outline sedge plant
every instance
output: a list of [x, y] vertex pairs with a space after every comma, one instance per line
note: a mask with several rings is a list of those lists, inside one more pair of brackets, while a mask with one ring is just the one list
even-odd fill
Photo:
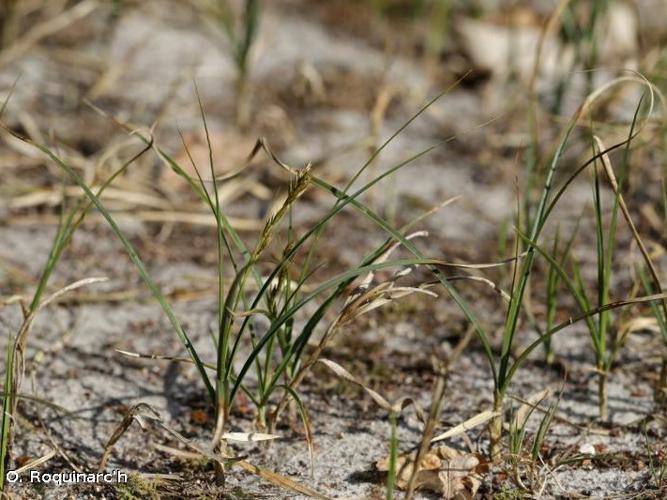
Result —
[[[196, 349], [169, 302], [151, 276], [133, 245], [118, 226], [108, 209], [72, 167], [49, 148], [22, 138], [44, 153], [80, 187], [89, 201], [104, 217], [169, 319], [199, 373], [218, 417], [212, 445], [225, 457], [224, 433], [231, 426], [230, 411], [238, 394], [242, 391], [256, 407], [259, 427], [263, 425], [265, 412], [277, 392], [283, 392], [271, 414], [275, 422], [287, 399], [298, 399], [298, 385], [322, 351], [326, 342], [343, 326], [361, 313], [407, 293], [420, 293], [420, 288], [398, 286], [394, 280], [365, 288], [361, 294], [350, 298], [329, 327], [315, 352], [307, 358], [309, 340], [331, 306], [338, 301], [355, 279], [380, 270], [400, 269], [395, 277], [400, 278], [414, 266], [442, 264], [419, 253], [408, 235], [403, 234], [364, 206], [357, 198], [376, 184], [427, 152], [420, 153], [393, 167], [349, 195], [313, 175], [308, 166], [297, 170], [282, 164], [293, 177], [282, 202], [269, 217], [254, 246], [249, 248], [226, 217], [218, 197], [218, 183], [224, 181], [216, 175], [212, 156], [209, 167], [210, 178], [205, 180], [199, 168], [195, 168], [196, 177], [191, 177], [165, 152], [156, 147], [159, 155], [169, 166], [182, 176], [211, 212], [216, 222], [215, 232], [218, 251], [218, 273], [217, 328], [214, 345], [217, 360], [207, 363]], [[390, 233], [391, 237], [361, 260], [357, 266], [320, 283], [311, 284], [316, 267], [308, 263], [295, 273], [294, 261], [299, 251], [307, 251], [306, 262], [313, 262], [311, 250], [327, 224], [349, 204]], [[283, 221], [299, 198], [312, 184], [335, 196], [335, 204], [302, 235], [297, 236], [294, 228], [288, 227], [288, 242], [267, 276], [261, 272], [269, 265], [266, 255]], [[323, 296], [324, 300], [299, 332], [295, 330], [295, 318], [307, 304]], [[385, 257], [398, 245], [410, 246], [413, 258], [389, 260]], [[263, 316], [270, 324], [260, 336], [259, 316]], [[250, 354], [242, 352], [243, 346], [250, 344]], [[208, 138], [208, 128], [202, 111], [203, 122]], [[228, 282], [228, 268], [234, 277]], [[148, 146], [150, 140], [141, 136]], [[261, 141], [253, 154], [262, 147]]]
[[[502, 435], [503, 405], [507, 391], [516, 372], [532, 352], [547, 339], [578, 321], [587, 320], [601, 313], [639, 302], [648, 302], [662, 299], [663, 294], [659, 294], [602, 304], [556, 325], [511, 359], [514, 336], [522, 308], [522, 301], [530, 271], [538, 250], [535, 242], [558, 202], [577, 176], [596, 161], [610, 151], [623, 147], [629, 141], [623, 141], [603, 150], [576, 170], [551, 197], [551, 193], [555, 171], [568, 139], [578, 120], [588, 108], [609, 85], [589, 97], [576, 114], [554, 154], [544, 188], [531, 238], [528, 238], [528, 250], [521, 260], [519, 273], [513, 287], [500, 354], [497, 358], [492, 348], [490, 338], [467, 303], [440, 269], [434, 265], [427, 266], [470, 322], [482, 345], [485, 355], [489, 361], [494, 383], [494, 417], [490, 422], [489, 429], [491, 436], [491, 457], [498, 457], [500, 450], [500, 440]], [[349, 204], [386, 231], [394, 241], [398, 242], [417, 259], [425, 258], [416, 245], [370, 209], [358, 200], [358, 194], [400, 166], [389, 170], [350, 196], [344, 191], [339, 190], [322, 179], [313, 176], [313, 183], [321, 189], [334, 195], [341, 204]], [[240, 374], [251, 368], [252, 355], [246, 362]]]
[[[542, 335], [526, 349], [517, 354], [513, 349], [514, 339], [524, 307], [524, 303], [530, 275], [537, 255], [549, 255], [539, 247], [538, 241], [546, 224], [558, 202], [572, 183], [582, 172], [602, 159], [606, 159], [609, 152], [627, 146], [642, 128], [636, 125], [637, 111], [628, 138], [608, 148], [602, 148], [565, 180], [559, 189], [554, 192], [555, 174], [568, 141], [580, 119], [588, 112], [593, 104], [611, 87], [630, 81], [637, 82], [647, 87], [651, 98], [647, 120], [653, 107], [654, 90], [651, 84], [640, 78], [622, 77], [607, 84], [590, 94], [574, 115], [563, 134], [544, 174], [542, 192], [530, 221], [530, 233], [526, 235], [518, 231], [526, 246], [525, 254], [521, 262], [517, 262], [515, 275], [510, 294], [511, 298], [504, 325], [501, 350], [497, 366], [493, 357], [490, 358], [494, 379], [494, 402], [493, 409], [498, 415], [490, 422], [489, 429], [491, 441], [490, 450], [491, 457], [499, 457], [501, 450], [501, 441], [503, 425], [503, 404], [512, 379], [518, 368], [534, 348], [564, 328], [578, 321], [592, 322], [592, 318], [617, 308], [636, 302], [660, 300], [662, 293], [647, 297], [611, 302], [605, 301], [605, 294], [597, 307], [584, 307], [581, 314], [555, 326]], [[548, 262], [553, 266], [558, 267], [558, 263], [554, 258]], [[566, 273], [559, 273], [564, 280]]]

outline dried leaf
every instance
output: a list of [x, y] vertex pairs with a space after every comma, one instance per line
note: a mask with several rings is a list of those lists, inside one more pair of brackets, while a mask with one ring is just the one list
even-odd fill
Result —
[[[462, 497], [469, 498], [475, 495], [481, 483], [475, 476], [476, 470], [482, 461], [474, 454], [466, 453], [446, 446], [442, 446], [430, 450], [421, 461], [416, 483], [417, 489], [426, 490], [439, 494], [444, 498], [449, 499]], [[405, 489], [411, 476], [415, 458], [415, 453], [400, 455], [397, 459], [397, 485], [399, 489]], [[385, 457], [376, 463], [376, 468], [382, 472], [387, 472], [389, 468], [389, 457]]]

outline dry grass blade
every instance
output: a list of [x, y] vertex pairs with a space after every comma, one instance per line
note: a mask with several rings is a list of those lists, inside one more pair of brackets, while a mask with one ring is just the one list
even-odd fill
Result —
[[280, 436], [272, 434], [262, 433], [257, 433], [249, 432], [251, 433], [239, 432], [227, 432], [222, 435], [222, 439], [229, 441], [240, 442], [257, 442], [273, 440], [281, 438]]
[[[138, 219], [148, 222], [173, 222], [215, 227], [216, 223], [215, 217], [208, 213], [198, 212], [162, 211], [141, 210], [136, 212], [115, 213], [115, 216], [119, 219], [124, 216], [134, 220]], [[264, 227], [261, 221], [257, 219], [231, 217], [227, 218], [231, 226], [236, 230], [253, 232], [261, 229]]]
[[21, 467], [16, 469], [14, 472], [18, 474], [35, 469], [37, 467], [47, 462], [57, 455], [57, 450], [51, 450], [43, 456], [36, 459], [30, 461]]
[[24, 309], [24, 320], [14, 341], [13, 350], [13, 374], [10, 395], [11, 404], [10, 413], [14, 415], [18, 401], [17, 395], [19, 391], [24, 372], [24, 355], [25, 347], [30, 330], [35, 317], [41, 310], [67, 293], [87, 285], [107, 281], [107, 278], [101, 277], [94, 277], [92, 278], [86, 278], [75, 282], [57, 291], [42, 301], [30, 312], [26, 314], [26, 309]]
[[145, 424], [142, 417], [148, 412], [156, 418], [160, 418], [157, 412], [148, 405], [144, 403], [139, 403], [128, 410], [121, 423], [119, 424], [110, 437], [104, 447], [104, 451], [98, 467], [98, 471], [103, 471], [113, 448], [118, 441], [129, 428], [131, 426], [132, 422], [136, 420], [142, 428], [145, 428]]
[[509, 303], [511, 300], [511, 296], [498, 285], [490, 279], [483, 277], [479, 276], [467, 275], [462, 276], [449, 276], [446, 278], [450, 281], [458, 281], [463, 280], [480, 282], [488, 286], [495, 292], [505, 301]]
[[[401, 242], [393, 242], [385, 252], [376, 259], [376, 263], [386, 262], [395, 250], [401, 246]], [[375, 276], [375, 271], [370, 271], [361, 281], [360, 287], [366, 287], [370, 285], [373, 280]], [[429, 232], [421, 230], [423, 231], [417, 231], [410, 234], [405, 237], [408, 241], [419, 237], [427, 237]]]
[[551, 390], [547, 388], [528, 397], [522, 404], [516, 413], [512, 424], [515, 428], [520, 429], [524, 428], [533, 409], [551, 394]]
[[66, 286], [52, 294], [39, 304], [39, 306], [36, 311], [36, 312], [42, 309], [52, 303], [56, 301], [61, 297], [66, 294], [79, 288], [92, 284], [104, 282], [108, 281], [108, 278], [104, 277], [92, 277], [79, 280], [71, 284]]
[[498, 413], [490, 410], [486, 410], [447, 431], [435, 437], [431, 440], [432, 443], [445, 440], [462, 434], [475, 427], [483, 424], [487, 422], [499, 414]]
[[[174, 356], [151, 354], [147, 354], [127, 351], [116, 349], [119, 354], [129, 357], [143, 359], [169, 361], [181, 363], [194, 364], [194, 361], [190, 358]], [[203, 366], [210, 369], [215, 370], [215, 366], [209, 363], [203, 363]]]
[[394, 411], [394, 407], [385, 398], [375, 391], [371, 389], [357, 379], [341, 366], [333, 361], [323, 358], [318, 360], [318, 361], [326, 366], [339, 377], [361, 388], [384, 410], [390, 412]]
[[314, 490], [302, 485], [286, 477], [265, 469], [256, 466], [244, 460], [239, 460], [234, 464], [246, 471], [254, 474], [280, 487], [312, 498], [325, 499], [330, 498]]
[[424, 421], [423, 413], [417, 403], [412, 398], [406, 397], [399, 398], [392, 404], [381, 395], [358, 380], [339, 364], [324, 358], [317, 360], [326, 366], [339, 377], [363, 389], [373, 400], [376, 404], [389, 413], [397, 414], [410, 405], [414, 405], [420, 418]]
[[[658, 272], [644, 243], [631, 217], [629, 210], [622, 194], [619, 190], [619, 186], [614, 173], [608, 154], [604, 153], [601, 157], [605, 172], [612, 188], [616, 196], [623, 215], [629, 227], [650, 272], [654, 282], [655, 292], [660, 293], [663, 291]], [[600, 151], [605, 151], [604, 145], [599, 137], [594, 136], [594, 139]], [[667, 317], [667, 300], [663, 299], [662, 304], [666, 319]]]
[[[66, 197], [75, 197], [79, 195], [80, 189], [75, 186], [71, 186], [64, 189], [42, 189], [22, 195], [11, 198], [7, 206], [13, 210], [19, 210], [43, 205], [52, 206], [56, 206], [63, 202]], [[142, 192], [131, 190], [108, 187], [104, 191], [103, 199], [108, 200], [117, 200], [128, 206], [141, 205], [158, 209], [168, 210], [172, 208], [172, 204], [161, 198]], [[97, 192], [101, 186], [91, 186], [91, 190]]]
[[355, 300], [355, 307], [350, 309], [348, 313], [342, 315], [341, 324], [351, 321], [369, 312], [395, 300], [415, 293], [427, 295], [434, 298], [439, 297], [435, 293], [425, 288], [430, 285], [424, 285], [424, 287], [392, 287], [386, 284], [388, 286], [379, 286], [370, 290]]

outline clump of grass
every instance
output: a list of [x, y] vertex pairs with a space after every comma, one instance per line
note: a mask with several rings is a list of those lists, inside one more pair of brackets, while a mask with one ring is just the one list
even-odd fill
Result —
[[[609, 302], [618, 217], [620, 207], [625, 206], [620, 193], [629, 159], [630, 143], [634, 134], [639, 106], [630, 128], [630, 133], [625, 148], [620, 186], [616, 179], [601, 142], [596, 138], [594, 142], [593, 191], [594, 222], [596, 239], [597, 284], [597, 308]], [[539, 246], [535, 249], [550, 263], [547, 279], [547, 331], [551, 329], [555, 315], [557, 291], [556, 287], [562, 282], [568, 288], [581, 312], [586, 314], [594, 309], [589, 298], [577, 259], [572, 256], [570, 251], [579, 226], [579, 221], [562, 254], [558, 257], [559, 233], [557, 229], [551, 254]], [[607, 387], [610, 371], [626, 338], [616, 330], [609, 334], [614, 325], [609, 311], [601, 311], [596, 320], [591, 317], [585, 319], [596, 360], [596, 369], [598, 376], [598, 399], [599, 415], [602, 420], [608, 420], [608, 404]], [[601, 167], [609, 179], [614, 191], [614, 200], [610, 222], [606, 231], [603, 217], [600, 171]], [[633, 227], [626, 207], [622, 210], [629, 224]], [[549, 345], [547, 344], [547, 360], [552, 353]], [[572, 277], [567, 274], [565, 267], [571, 267]], [[633, 233], [639, 238], [635, 229]]]
[[[528, 492], [540, 496], [545, 484], [542, 464], [544, 463], [541, 450], [555, 414], [559, 404], [561, 391], [558, 396], [553, 398], [548, 407], [544, 411], [540, 406], [542, 402], [551, 397], [551, 390], [546, 389], [534, 395], [525, 401], [521, 401], [510, 420], [509, 431], [509, 441], [510, 463], [512, 470], [512, 476], [516, 485]], [[539, 409], [542, 413], [537, 429], [531, 434], [528, 429], [528, 422], [534, 412]]]
[[[458, 277], [448, 277], [439, 266], [443, 262], [428, 258], [420, 251], [406, 227], [398, 229], [361, 202], [360, 197], [381, 181], [438, 146], [433, 146], [393, 166], [349, 194], [354, 183], [387, 145], [434, 101], [428, 103], [381, 146], [357, 172], [342, 190], [314, 174], [308, 166], [298, 170], [280, 161], [263, 140], [258, 142], [250, 157], [263, 150], [292, 177], [282, 202], [268, 218], [255, 246], [250, 248], [231, 225], [220, 204], [217, 185], [225, 179], [217, 176], [214, 158], [210, 152], [207, 180], [193, 161], [197, 177], [190, 177], [172, 157], [156, 146], [157, 154], [185, 180], [195, 194], [209, 209], [216, 222], [215, 234], [218, 256], [216, 271], [218, 280], [217, 327], [214, 338], [216, 361], [206, 362], [195, 348], [169, 302], [151, 276], [135, 248], [117, 225], [112, 215], [71, 166], [47, 147], [31, 143], [49, 157], [83, 190], [91, 205], [98, 209], [120, 241], [143, 279], [164, 311], [201, 377], [203, 385], [216, 412], [216, 424], [211, 442], [212, 449], [218, 453], [219, 474], [223, 475], [227, 454], [225, 435], [232, 428], [231, 410], [239, 393], [244, 393], [256, 408], [256, 426], [273, 428], [290, 399], [299, 405], [306, 429], [310, 426], [297, 389], [341, 326], [370, 310], [409, 293], [427, 293], [433, 284], [405, 287], [397, 282], [416, 266], [422, 266], [430, 271], [461, 310], [480, 341], [489, 363], [494, 385], [494, 401], [489, 428], [491, 440], [490, 454], [495, 460], [500, 456], [504, 415], [503, 406], [514, 375], [531, 353], [556, 333], [579, 321], [586, 321], [607, 311], [636, 303], [663, 299], [664, 293], [585, 308], [581, 314], [551, 327], [534, 342], [517, 352], [514, 343], [524, 305], [529, 278], [538, 254], [549, 255], [540, 249], [538, 241], [557, 203], [577, 176], [611, 151], [629, 143], [629, 139], [598, 152], [565, 181], [554, 194], [555, 174], [569, 138], [578, 122], [605, 87], [588, 98], [573, 118], [560, 141], [546, 171], [541, 196], [533, 215], [530, 233], [522, 236], [526, 250], [516, 255], [514, 278], [508, 298], [509, 304], [499, 353], [494, 350], [489, 336], [465, 300], [451, 283]], [[321, 235], [333, 219], [346, 207], [351, 207], [388, 234], [388, 239], [365, 256], [353, 267], [321, 282], [313, 283], [317, 270], [317, 250]], [[335, 201], [329, 210], [300, 235], [290, 222], [292, 211], [305, 191], [314, 187], [333, 197]], [[360, 288], [348, 298], [325, 332], [316, 348], [308, 352], [309, 341], [332, 307], [342, 300], [348, 287], [358, 279], [362, 280]], [[287, 240], [278, 257], [268, 267], [266, 254], [276, 243], [276, 235], [286, 222]], [[303, 327], [297, 330], [295, 318], [315, 299], [322, 300]], [[394, 269], [394, 278], [378, 284], [372, 284], [375, 271]], [[410, 253], [410, 258], [389, 260], [390, 253], [399, 247]], [[260, 315], [269, 323], [261, 335]], [[241, 345], [250, 344], [250, 353], [242, 354]], [[204, 113], [200, 103], [207, 140], [209, 136]], [[295, 264], [298, 256], [305, 257], [305, 263]], [[151, 140], [138, 134], [148, 147]], [[227, 279], [228, 270], [234, 277], [230, 284]], [[558, 262], [553, 259], [549, 262], [559, 268]]]
[[[216, 412], [216, 424], [211, 442], [212, 448], [219, 453], [218, 474], [223, 477], [226, 452], [226, 436], [231, 427], [231, 410], [239, 393], [243, 392], [256, 407], [256, 426], [274, 428], [281, 412], [290, 400], [297, 401], [306, 429], [310, 426], [298, 395], [298, 386], [320, 356], [327, 343], [337, 334], [341, 327], [367, 311], [410, 293], [433, 294], [425, 288], [400, 286], [397, 282], [415, 266], [432, 266], [441, 262], [425, 257], [402, 231], [395, 229], [360, 202], [358, 198], [382, 180], [432, 149], [420, 153], [394, 166], [348, 195], [352, 182], [342, 191], [312, 174], [310, 168], [295, 169], [281, 162], [263, 141], [259, 141], [251, 156], [263, 149], [293, 177], [282, 202], [268, 218], [253, 248], [248, 247], [225, 215], [218, 198], [218, 184], [223, 181], [216, 173], [214, 158], [210, 154], [207, 180], [194, 162], [196, 177], [189, 177], [180, 165], [161, 149], [155, 148], [159, 156], [184, 179], [193, 191], [210, 210], [216, 222], [215, 239], [217, 243], [218, 259], [216, 270], [218, 280], [217, 325], [214, 341], [216, 360], [208, 363], [195, 348], [169, 302], [151, 276], [135, 248], [118, 226], [110, 212], [71, 166], [50, 149], [23, 138], [48, 156], [82, 189], [89, 201], [103, 216], [126, 250], [131, 260], [167, 316], [200, 375], [205, 389]], [[355, 266], [320, 283], [311, 284], [318, 268], [317, 253], [319, 239], [326, 226], [347, 206], [352, 206], [392, 236], [368, 254]], [[334, 196], [334, 205], [300, 236], [290, 223], [292, 210], [302, 194], [313, 185]], [[308, 354], [307, 344], [331, 307], [339, 301], [353, 281], [364, 277], [359, 293], [350, 296], [325, 332], [317, 347]], [[287, 221], [287, 242], [266, 276], [267, 253], [275, 243], [275, 236]], [[302, 328], [297, 332], [295, 318], [306, 305], [323, 296], [321, 303]], [[393, 279], [371, 286], [374, 272], [398, 268]], [[411, 251], [413, 258], [389, 260], [388, 255], [401, 245]], [[362, 166], [354, 180], [363, 172], [392, 137]], [[260, 336], [260, 315], [270, 323]], [[305, 254], [305, 261], [297, 268], [295, 260], [299, 253]], [[250, 344], [250, 353], [241, 355], [243, 343]], [[208, 130], [202, 106], [202, 119], [208, 140]], [[227, 280], [227, 270], [235, 275], [230, 284]], [[149, 147], [150, 139], [138, 135]]]
[[[510, 294], [511, 298], [504, 326], [500, 356], [497, 365], [492, 350], [484, 348], [492, 369], [494, 384], [494, 403], [493, 410], [499, 415], [490, 422], [489, 429], [491, 439], [490, 452], [492, 457], [496, 458], [500, 457], [503, 420], [503, 403], [514, 374], [535, 347], [566, 327], [578, 321], [586, 321], [587, 325], [592, 324], [592, 318], [611, 310], [637, 302], [658, 300], [664, 298], [662, 293], [653, 296], [610, 302], [605, 301], [606, 295], [601, 295], [601, 300], [597, 307], [591, 307], [584, 303], [581, 314], [555, 326], [541, 335], [539, 339], [521, 352], [513, 354], [513, 343], [522, 313], [525, 309], [524, 302], [531, 273], [538, 254], [548, 257], [548, 253], [539, 246], [538, 241], [556, 205], [573, 181], [585, 170], [596, 162], [605, 159], [610, 151], [626, 146], [638, 132], [634, 127], [634, 120], [629, 138], [606, 149], [600, 147], [599, 152], [581, 166], [565, 180], [560, 188], [552, 194], [557, 168], [569, 139], [578, 122], [605, 91], [614, 86], [629, 81], [637, 81], [648, 88], [651, 96], [651, 111], [653, 102], [653, 87], [644, 80], [623, 77], [609, 83], [591, 94], [577, 111], [562, 136], [545, 172], [542, 193], [531, 218], [530, 232], [527, 236], [518, 230], [525, 244], [525, 257], [515, 265], [515, 273]], [[546, 260], [558, 270], [563, 280], [568, 277], [560, 267], [557, 260], [551, 257]], [[602, 278], [608, 279], [610, 263], [600, 271]], [[488, 338], [483, 333], [485, 345], [489, 345]], [[606, 260], [602, 259], [598, 263], [605, 264]]]

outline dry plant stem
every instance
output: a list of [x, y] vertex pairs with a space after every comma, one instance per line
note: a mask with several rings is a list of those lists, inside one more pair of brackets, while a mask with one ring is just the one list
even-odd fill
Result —
[[536, 49], [534, 62], [528, 87], [530, 99], [530, 108], [532, 125], [533, 143], [538, 145], [538, 129], [537, 125], [538, 119], [538, 101], [537, 84], [544, 45], [547, 38], [557, 28], [563, 12], [572, 0], [560, 0], [557, 6], [552, 12], [543, 28], [540, 32], [538, 43]]
[[0, 6], [0, 24], [1, 22], [0, 31], [0, 49], [5, 48], [10, 45], [11, 41], [15, 38], [17, 29], [16, 8], [18, 0], [3, 0]]
[[438, 367], [438, 371], [436, 381], [434, 385], [432, 397], [432, 402], [428, 417], [418, 452], [416, 454], [411, 475], [409, 479], [405, 499], [408, 500], [412, 499], [416, 488], [418, 486], [416, 482], [420, 469], [421, 462], [428, 451], [431, 439], [435, 428], [436, 422], [442, 406], [446, 389], [448, 372], [446, 367]]
[[[636, 227], [631, 217], [629, 210], [621, 193], [608, 155], [604, 154], [602, 158], [604, 169], [612, 189], [618, 200], [619, 206], [624, 217], [631, 231], [653, 280], [654, 290], [658, 293], [663, 293], [663, 288], [657, 270], [643, 241], [640, 236]], [[663, 353], [663, 363], [660, 376], [656, 390], [656, 395], [658, 400], [664, 398], [667, 387], [667, 353]], [[604, 386], [600, 388], [600, 394], [601, 416], [602, 417], [602, 404], [604, 403], [605, 416], [607, 413], [606, 403], [607, 404], [606, 376], [604, 377]], [[664, 315], [667, 319], [667, 300], [663, 299], [661, 302]], [[604, 151], [604, 145], [598, 137], [594, 138], [600, 151]], [[606, 416], [602, 419], [606, 420]], [[603, 383], [602, 377], [601, 384]]]
[[[370, 158], [378, 148], [381, 143], [381, 138], [382, 130], [387, 110], [396, 91], [384, 82], [381, 82], [375, 101], [370, 113], [370, 124], [368, 148]], [[377, 157], [369, 166], [370, 177], [374, 179], [377, 175]], [[375, 191], [370, 191], [369, 196], [371, 206], [375, 204], [379, 205], [375, 199]]]
[[419, 449], [416, 455], [411, 475], [408, 482], [405, 500], [412, 500], [415, 490], [417, 486], [417, 479], [420, 469], [421, 463], [429, 448], [437, 420], [441, 410], [445, 395], [448, 372], [473, 338], [475, 334], [474, 328], [469, 328], [458, 343], [450, 356], [446, 361], [443, 366], [436, 366], [437, 374], [437, 378], [433, 389], [432, 402], [427, 422], [426, 423]]
[[106, 278], [88, 278], [80, 280], [65, 287], [56, 292], [31, 309], [27, 313], [24, 310], [24, 320], [14, 341], [13, 350], [13, 356], [14, 360], [13, 367], [14, 371], [12, 381], [12, 385], [9, 397], [11, 402], [10, 409], [11, 414], [16, 413], [16, 406], [18, 402], [18, 392], [23, 378], [25, 365], [24, 354], [27, 341], [35, 316], [44, 308], [68, 292], [89, 284], [97, 283], [102, 281], [106, 281]]

